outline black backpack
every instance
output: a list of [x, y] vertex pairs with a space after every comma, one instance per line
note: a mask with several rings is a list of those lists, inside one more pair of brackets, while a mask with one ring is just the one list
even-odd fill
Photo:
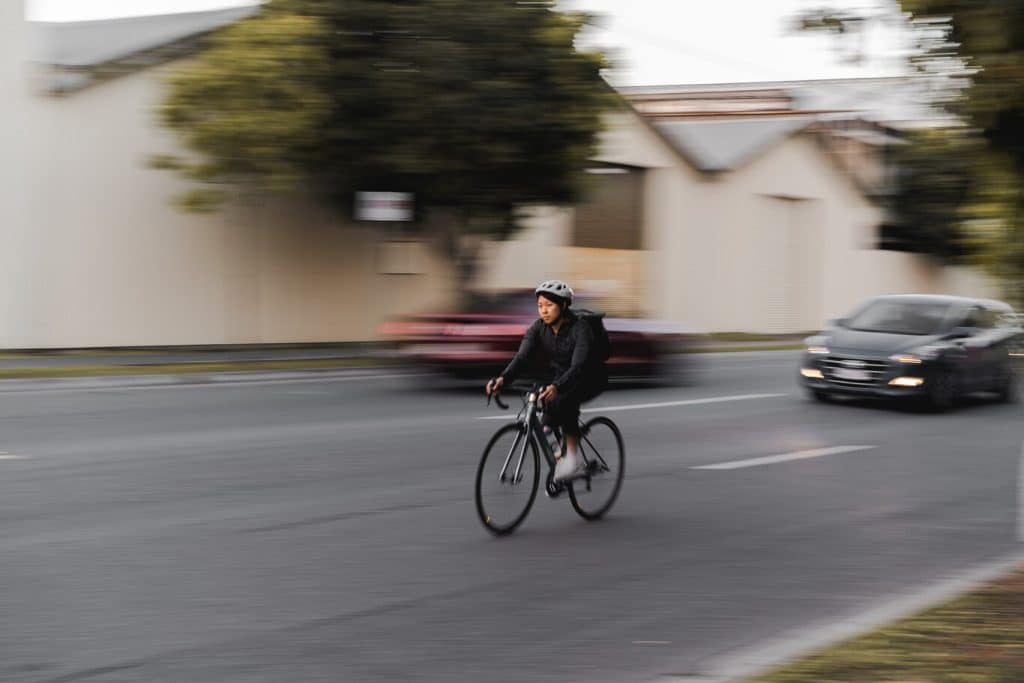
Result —
[[586, 322], [591, 328], [593, 335], [593, 344], [588, 359], [588, 364], [595, 365], [603, 364], [611, 357], [611, 342], [603, 321], [606, 314], [588, 309], [573, 309], [578, 317]]

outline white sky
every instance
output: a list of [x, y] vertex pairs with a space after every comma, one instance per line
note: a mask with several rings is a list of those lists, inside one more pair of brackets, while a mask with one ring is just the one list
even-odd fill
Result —
[[[786, 31], [786, 21], [802, 8], [821, 6], [822, 0], [559, 0], [565, 9], [579, 9], [605, 15], [604, 25], [586, 39], [608, 51], [618, 67], [609, 75], [617, 85], [632, 85], [735, 82], [885, 75], [900, 72], [896, 36], [875, 31], [867, 47], [876, 58], [861, 68], [842, 64], [834, 42], [826, 36], [794, 35]], [[29, 19], [45, 21], [69, 21], [199, 10], [253, 4], [253, 0], [25, 0]]]

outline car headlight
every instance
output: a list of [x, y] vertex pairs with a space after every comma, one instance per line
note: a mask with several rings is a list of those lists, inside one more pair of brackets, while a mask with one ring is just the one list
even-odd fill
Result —
[[932, 360], [938, 357], [942, 350], [942, 346], [932, 345], [926, 345], [913, 350], [912, 352], [895, 354], [889, 357], [890, 360], [904, 364], [920, 364], [924, 361], [928, 360]]
[[808, 346], [806, 350], [807, 353], [813, 355], [828, 355], [830, 352], [828, 348], [824, 346]]
[[922, 364], [922, 358], [915, 354], [897, 354], [889, 357], [893, 361], [904, 364]]

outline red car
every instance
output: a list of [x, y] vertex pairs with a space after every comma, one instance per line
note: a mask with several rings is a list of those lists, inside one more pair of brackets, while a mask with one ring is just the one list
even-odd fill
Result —
[[[422, 365], [458, 378], [477, 379], [492, 377], [499, 373], [513, 357], [527, 328], [538, 317], [531, 290], [492, 294], [474, 294], [464, 310], [406, 316], [385, 322], [379, 328], [380, 336], [394, 343], [398, 353]], [[646, 319], [606, 317], [604, 321], [611, 342], [612, 354], [607, 363], [610, 378], [651, 378], [679, 384], [688, 378], [690, 355], [684, 353], [697, 336], [679, 324]], [[574, 307], [600, 310], [599, 306], [590, 306], [584, 297], [578, 296]]]

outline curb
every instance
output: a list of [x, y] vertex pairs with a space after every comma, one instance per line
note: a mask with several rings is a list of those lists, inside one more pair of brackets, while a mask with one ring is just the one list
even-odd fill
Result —
[[[414, 367], [387, 362], [384, 357], [385, 362], [347, 367], [302, 368], [296, 369], [281, 368], [222, 370], [183, 372], [172, 370], [161, 372], [147, 372], [145, 366], [131, 366], [139, 369], [138, 373], [123, 372], [124, 366], [110, 366], [120, 371], [108, 374], [74, 375], [75, 366], [42, 366], [34, 369], [59, 371], [67, 369], [68, 375], [4, 377], [0, 367], [0, 392], [44, 388], [67, 388], [99, 386], [153, 386], [203, 384], [235, 382], [298, 379], [311, 377], [328, 378], [340, 373], [396, 371], [394, 374], [417, 375], [422, 373]], [[706, 348], [689, 351], [687, 355], [709, 355], [752, 356], [792, 351], [801, 347], [767, 347], [750, 345], [719, 348]], [[179, 362], [173, 364], [186, 367], [192, 362]], [[312, 360], [323, 361], [331, 358], [317, 358]], [[209, 362], [204, 360], [193, 363]]]

